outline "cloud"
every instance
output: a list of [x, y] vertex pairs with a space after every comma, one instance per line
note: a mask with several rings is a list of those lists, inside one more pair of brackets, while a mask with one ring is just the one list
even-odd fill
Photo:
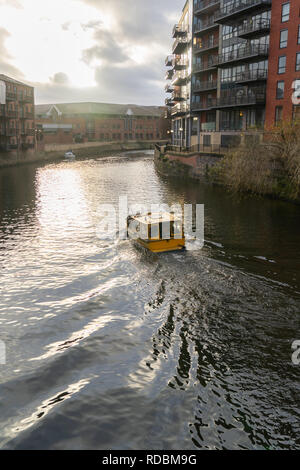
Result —
[[96, 44], [90, 48], [84, 50], [82, 54], [82, 59], [86, 64], [90, 64], [95, 59], [100, 59], [101, 61], [113, 63], [120, 63], [129, 59], [125, 52], [120, 45], [116, 41], [111, 33], [105, 30], [101, 29], [101, 24], [96, 26], [89, 26], [93, 29], [95, 29], [94, 35], [94, 39]]
[[184, 4], [184, 0], [125, 0], [80, 0], [85, 3], [93, 6], [99, 9], [99, 11], [107, 11], [111, 12], [115, 20], [115, 34], [121, 36], [129, 41], [134, 41], [140, 44], [148, 44], [149, 42], [168, 42], [170, 37], [169, 20], [172, 12], [176, 14], [177, 20]]
[[19, 70], [13, 65], [11, 63], [12, 58], [8, 52], [5, 44], [6, 40], [10, 35], [8, 31], [4, 28], [0, 28], [0, 73], [7, 75], [13, 76], [14, 78], [21, 79], [23, 78], [23, 73]]
[[[96, 101], [161, 105], [164, 101], [164, 59], [170, 51], [172, 42], [171, 34], [172, 26], [179, 18], [185, 0], [66, 0], [61, 7], [59, 1], [46, 2], [47, 9], [38, 1], [33, 17], [29, 5], [33, 5], [33, 0], [0, 0], [0, 16], [8, 4], [16, 8], [23, 7], [23, 11], [11, 9], [10, 22], [6, 23], [6, 30], [0, 28], [0, 72], [21, 80], [30, 77], [32, 85], [36, 88], [36, 103], [78, 101]], [[26, 18], [26, 41], [23, 41], [18, 24], [22, 25]], [[44, 14], [50, 21], [41, 25], [41, 18]], [[29, 53], [28, 41], [33, 43], [33, 53]], [[19, 69], [25, 71], [23, 77]]]
[[23, 8], [21, 4], [18, 0], [0, 0], [0, 6], [4, 5], [5, 6], [9, 6], [17, 9], [21, 9]]
[[50, 76], [50, 80], [53, 84], [58, 85], [65, 85], [69, 83], [69, 79], [67, 75], [66, 74], [62, 72], [59, 72], [53, 75], [55, 76], [51, 77]]

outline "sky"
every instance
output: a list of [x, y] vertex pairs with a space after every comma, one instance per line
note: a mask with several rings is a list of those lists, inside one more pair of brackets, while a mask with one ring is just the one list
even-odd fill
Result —
[[165, 58], [171, 51], [172, 40], [171, 35], [173, 25], [178, 22], [185, 0], [0, 0], [0, 72], [35, 87], [35, 99], [37, 104], [93, 101], [97, 102], [126, 103], [145, 105], [164, 105], [164, 97]]

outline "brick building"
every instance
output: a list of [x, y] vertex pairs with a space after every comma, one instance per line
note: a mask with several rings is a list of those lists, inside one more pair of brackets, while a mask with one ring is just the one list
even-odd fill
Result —
[[34, 103], [34, 88], [4, 75], [0, 74], [0, 152], [23, 152], [35, 150], [35, 126]]
[[[268, 127], [280, 120], [289, 120], [296, 117], [300, 118], [300, 107], [293, 105], [292, 95], [297, 85], [297, 80], [300, 80], [300, 0], [282, 1], [272, 1], [272, 12], [270, 38], [269, 61], [269, 69], [267, 85], [266, 114], [266, 126]], [[298, 86], [300, 89], [300, 81]]]
[[71, 103], [68, 104], [37, 105], [35, 108], [38, 145], [49, 144], [64, 144], [76, 142], [86, 142], [91, 141], [110, 142], [114, 141], [123, 142], [128, 141], [165, 140], [169, 137], [167, 133], [170, 127], [170, 122], [165, 118], [166, 108], [164, 107], [111, 104], [103, 103]]
[[297, 116], [299, 107], [292, 104], [292, 94], [300, 76], [300, 0], [187, 0], [178, 23], [173, 30], [174, 41], [171, 55], [166, 60], [168, 82], [165, 92], [173, 94], [165, 102], [171, 109], [172, 121], [172, 140], [174, 145], [186, 146], [197, 145], [209, 146], [213, 144], [225, 146], [238, 143], [255, 129], [262, 129], [273, 125], [283, 119], [287, 120]]

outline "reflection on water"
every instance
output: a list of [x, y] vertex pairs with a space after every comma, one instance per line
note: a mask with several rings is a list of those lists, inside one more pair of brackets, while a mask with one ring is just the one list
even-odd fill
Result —
[[[101, 449], [230, 449], [299, 448], [299, 368], [291, 363], [291, 343], [300, 338], [299, 317], [299, 240], [300, 212], [298, 206], [282, 202], [247, 197], [240, 199], [231, 196], [219, 187], [167, 179], [156, 174], [151, 154], [128, 153], [100, 159], [4, 169], [0, 171], [0, 339], [6, 342], [7, 366], [0, 366], [0, 442], [2, 448]], [[202, 251], [155, 255], [137, 249], [128, 241], [101, 241], [96, 237], [99, 204], [114, 202], [117, 206], [119, 196], [128, 194], [129, 203], [204, 203], [206, 212], [205, 247]]]

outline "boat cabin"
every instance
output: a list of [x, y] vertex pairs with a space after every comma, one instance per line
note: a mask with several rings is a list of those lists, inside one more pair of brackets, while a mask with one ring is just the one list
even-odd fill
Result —
[[184, 226], [183, 228], [182, 218], [173, 213], [169, 213], [148, 213], [144, 215], [140, 214], [133, 216], [129, 216], [127, 220], [128, 226], [128, 236], [144, 247], [155, 253], [170, 251], [180, 250], [184, 249], [185, 245]]

